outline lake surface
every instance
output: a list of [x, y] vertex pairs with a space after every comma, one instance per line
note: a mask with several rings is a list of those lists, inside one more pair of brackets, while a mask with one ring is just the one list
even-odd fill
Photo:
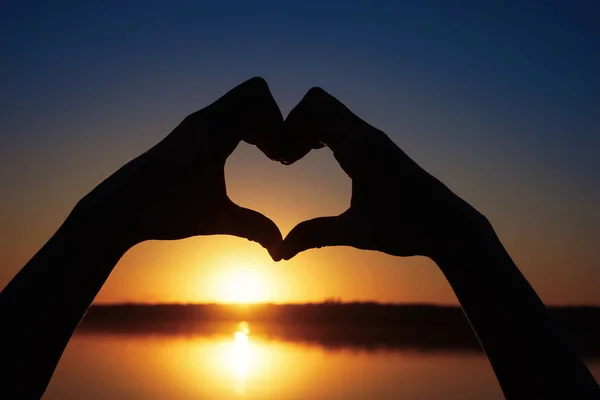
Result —
[[[422, 350], [356, 347], [349, 345], [334, 347], [305, 342], [277, 339], [255, 335], [246, 323], [224, 325], [210, 336], [194, 335], [79, 332], [74, 335], [65, 352], [44, 397], [45, 400], [72, 399], [322, 399], [503, 399], [501, 391], [484, 353], [471, 351]], [[587, 361], [596, 379], [600, 378], [600, 359]]]

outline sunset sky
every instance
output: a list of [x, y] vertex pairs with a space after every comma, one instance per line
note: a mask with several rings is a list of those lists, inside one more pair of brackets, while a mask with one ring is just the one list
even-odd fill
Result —
[[[4, 286], [61, 225], [77, 201], [113, 172], [166, 136], [185, 116], [205, 106], [242, 81], [257, 75], [266, 79], [285, 116], [311, 86], [322, 86], [365, 120], [387, 133], [408, 155], [487, 216], [518, 266], [547, 304], [600, 304], [600, 3], [595, 1], [491, 2], [460, 2], [344, 1], [264, 2], [239, 0], [235, 2], [123, 1], [37, 3], [26, 1], [3, 1], [0, 7], [0, 289]], [[457, 303], [438, 267], [425, 258], [400, 258], [343, 247], [308, 251], [287, 262], [273, 263], [264, 248], [244, 239], [214, 235], [175, 242], [146, 242], [132, 249], [122, 259], [95, 301], [99, 302], [320, 301], [327, 297], [390, 302]], [[254, 148], [242, 143], [225, 166], [228, 192], [236, 203], [262, 212], [276, 222], [285, 236], [298, 221], [343, 212], [350, 203], [350, 182], [327, 149], [317, 150], [289, 168], [270, 161]]]

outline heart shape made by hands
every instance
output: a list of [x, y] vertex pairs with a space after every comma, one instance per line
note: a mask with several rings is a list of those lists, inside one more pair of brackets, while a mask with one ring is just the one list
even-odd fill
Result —
[[[201, 235], [227, 234], [245, 238], [259, 243], [268, 250], [274, 260], [289, 259], [301, 251], [326, 246], [344, 245], [402, 256], [422, 255], [433, 257], [435, 252], [462, 243], [471, 230], [469, 225], [483, 223], [478, 213], [415, 163], [386, 135], [354, 114], [339, 101], [320, 88], [312, 88], [284, 119], [265, 81], [260, 78], [254, 78], [233, 89], [209, 106], [188, 116], [164, 140], [114, 174], [79, 203], [76, 212], [83, 218], [93, 215], [96, 229], [107, 234], [118, 230], [120, 243], [127, 248], [146, 240], [172, 240]], [[225, 162], [241, 141], [255, 145], [270, 159], [289, 166], [313, 150], [327, 146], [352, 182], [351, 206], [338, 216], [317, 218], [299, 223], [283, 240], [280, 230], [273, 221], [258, 212], [236, 205], [227, 195], [225, 180]]]
[[[274, 113], [254, 110], [252, 115], [261, 115], [265, 120], [253, 124], [269, 128], [260, 131], [256, 130], [249, 132], [240, 127], [243, 133], [242, 140], [257, 147], [267, 158], [287, 166], [293, 164], [302, 159], [312, 150], [323, 148], [338, 133], [331, 128], [338, 128], [330, 124], [336, 123], [335, 118], [345, 120], [351, 124], [353, 119], [358, 120], [352, 113], [349, 119], [347, 114], [344, 119], [344, 114], [350, 112], [344, 106], [320, 88], [312, 88], [290, 113], [281, 128], [275, 130], [270, 128], [277, 125], [277, 117]], [[254, 78], [255, 82], [266, 86], [266, 82], [260, 78]], [[243, 86], [251, 85], [253, 79], [243, 84]], [[351, 139], [351, 132], [346, 132], [347, 138]], [[261, 103], [258, 101], [253, 101], [254, 105]], [[326, 101], [330, 99], [335, 101]]]
[[231, 201], [240, 206], [261, 213], [274, 222], [284, 237], [300, 222], [318, 217], [339, 215], [349, 207], [351, 195], [351, 181], [338, 164], [328, 149], [312, 151], [291, 165], [286, 165], [270, 160], [255, 146], [242, 142], [227, 160], [225, 167], [226, 192]]
[[385, 134], [367, 123], [353, 113], [342, 103], [320, 88], [312, 88], [289, 114], [280, 129], [271, 130], [265, 135], [254, 135], [243, 140], [255, 145], [269, 158], [285, 165], [293, 164], [314, 149], [329, 147], [343, 170], [352, 180], [352, 191], [350, 207], [340, 215], [332, 217], [321, 217], [302, 222], [292, 229], [279, 247], [270, 253], [275, 259], [289, 259], [301, 251], [325, 246], [346, 245], [362, 249], [377, 250], [393, 255], [402, 256], [422, 255], [434, 258], [450, 247], [462, 243], [474, 227], [486, 223], [485, 218], [412, 160]]

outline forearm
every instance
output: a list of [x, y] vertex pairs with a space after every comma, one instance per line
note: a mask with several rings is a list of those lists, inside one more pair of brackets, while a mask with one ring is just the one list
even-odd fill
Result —
[[464, 311], [479, 339], [493, 367], [505, 395], [508, 399], [551, 398], [598, 398], [600, 390], [583, 362], [564, 337], [540, 299], [508, 255], [487, 220], [468, 244], [469, 251], [459, 245], [435, 259], [451, 285]]
[[15, 394], [14, 398], [37, 398], [41, 397], [74, 330], [127, 247], [110, 237], [96, 225], [72, 214], [56, 233], [13, 279], [0, 294], [0, 342], [5, 383], [2, 385], [4, 393]]

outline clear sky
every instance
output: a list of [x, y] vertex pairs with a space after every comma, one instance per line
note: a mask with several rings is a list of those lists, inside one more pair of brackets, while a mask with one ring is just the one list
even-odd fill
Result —
[[[253, 76], [265, 77], [285, 116], [311, 86], [321, 86], [339, 98], [357, 114], [386, 133], [414, 159], [487, 216], [517, 264], [544, 300], [552, 304], [600, 304], [600, 65], [600, 3], [596, 1], [435, 1], [341, 1], [265, 2], [240, 0], [212, 2], [150, 1], [49, 2], [3, 1], [0, 5], [0, 284], [2, 288], [56, 230], [78, 200], [108, 175], [167, 135], [186, 115], [209, 104], [233, 86]], [[236, 301], [236, 285], [254, 284], [246, 300], [276, 301], [318, 301], [335, 295], [348, 300], [455, 303], [455, 296], [433, 263], [423, 258], [402, 259], [348, 248], [328, 248], [305, 252], [289, 262], [274, 264], [260, 246], [234, 237], [211, 237], [164, 243], [142, 243], [124, 256], [96, 301]], [[340, 213], [350, 204], [350, 182], [326, 148], [315, 152], [289, 168], [270, 162], [250, 145], [241, 145], [227, 162], [226, 175], [230, 197], [239, 204], [259, 210], [274, 220], [285, 234], [300, 220]]]

